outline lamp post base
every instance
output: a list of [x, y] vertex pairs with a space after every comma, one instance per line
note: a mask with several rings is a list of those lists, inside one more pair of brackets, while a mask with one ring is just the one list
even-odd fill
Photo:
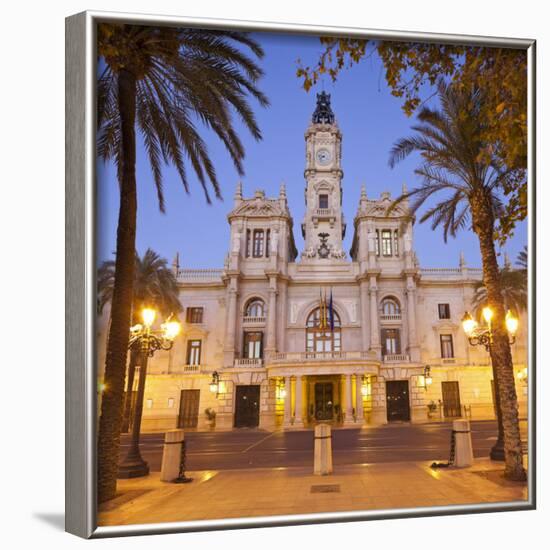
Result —
[[121, 464], [120, 463], [117, 477], [120, 479], [126, 479], [142, 477], [149, 475], [149, 468], [148, 463], [143, 460], [139, 454], [137, 455], [129, 453], [129, 454]]

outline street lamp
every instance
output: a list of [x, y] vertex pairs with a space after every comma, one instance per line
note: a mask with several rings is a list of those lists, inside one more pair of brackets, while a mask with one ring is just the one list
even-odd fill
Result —
[[[483, 345], [488, 353], [491, 351], [491, 347], [493, 343], [493, 335], [492, 324], [493, 312], [491, 308], [487, 306], [482, 310], [482, 314], [485, 324], [481, 326], [472, 317], [469, 312], [465, 312], [462, 322], [463, 329], [467, 337], [471, 346]], [[495, 404], [498, 428], [498, 438], [490, 453], [491, 460], [505, 461], [504, 446], [504, 433], [502, 421], [502, 414], [500, 404], [500, 400], [498, 378], [496, 369], [493, 369], [494, 382]], [[508, 335], [510, 345], [515, 344], [515, 337], [519, 324], [518, 320], [509, 309], [505, 317], [505, 323]]]
[[433, 380], [431, 374], [431, 367], [427, 364], [424, 369], [424, 375], [423, 373], [424, 379], [424, 387], [425, 391], [427, 391], [429, 386], [433, 383]]
[[151, 308], [143, 308], [142, 315], [143, 324], [137, 324], [130, 329], [129, 349], [137, 351], [141, 355], [141, 359], [138, 388], [133, 421], [130, 448], [124, 460], [119, 467], [118, 478], [132, 478], [146, 476], [149, 472], [149, 466], [140, 455], [140, 432], [143, 409], [144, 394], [148, 357], [152, 357], [157, 350], [170, 350], [176, 337], [180, 332], [181, 324], [171, 316], [160, 326], [160, 330], [151, 329], [156, 317], [156, 311]]

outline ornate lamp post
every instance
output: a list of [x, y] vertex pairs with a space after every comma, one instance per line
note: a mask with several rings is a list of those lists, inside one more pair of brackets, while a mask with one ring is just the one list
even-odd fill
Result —
[[143, 324], [138, 324], [130, 328], [129, 350], [136, 350], [141, 354], [141, 360], [138, 389], [132, 426], [131, 442], [129, 451], [124, 460], [119, 467], [118, 478], [132, 478], [146, 476], [149, 472], [149, 466], [140, 455], [140, 432], [143, 408], [144, 394], [148, 358], [153, 356], [157, 350], [171, 350], [175, 337], [179, 334], [181, 327], [180, 323], [170, 317], [162, 324], [160, 330], [153, 330], [152, 326], [156, 317], [155, 309], [144, 308], [142, 312]]
[[[493, 317], [493, 312], [488, 306], [482, 309], [482, 316], [486, 324], [480, 326], [467, 311], [462, 320], [463, 328], [471, 346], [482, 345], [485, 347], [486, 351], [490, 352], [493, 341], [493, 335], [491, 322]], [[493, 370], [494, 382], [495, 404], [498, 428], [498, 436], [497, 441], [491, 450], [490, 456], [491, 460], [504, 461], [504, 442], [503, 429], [498, 380], [496, 370]], [[518, 319], [509, 310], [506, 314], [505, 321], [509, 337], [509, 342], [511, 345], [515, 343], [515, 335], [517, 331], [519, 323]]]

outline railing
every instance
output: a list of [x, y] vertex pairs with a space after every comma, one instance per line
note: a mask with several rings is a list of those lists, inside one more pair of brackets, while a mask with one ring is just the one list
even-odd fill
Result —
[[266, 319], [265, 316], [246, 316], [244, 317], [243, 318], [243, 324], [252, 324], [265, 323]]
[[401, 317], [401, 313], [397, 313], [399, 314], [381, 314], [380, 316], [380, 320], [383, 321], [401, 321], [402, 315]]
[[275, 363], [291, 363], [327, 361], [350, 360], [368, 360], [376, 357], [371, 352], [365, 351], [334, 351], [332, 352], [280, 352], [273, 354], [270, 358], [270, 362]]
[[385, 363], [408, 362], [410, 357], [406, 354], [387, 354], [383, 356], [383, 360]]
[[457, 360], [456, 358], [441, 358], [441, 364], [444, 365], [452, 364], [456, 364]]
[[321, 217], [330, 217], [334, 216], [334, 213], [332, 208], [317, 208], [315, 212], [315, 215]]
[[172, 368], [170, 372], [179, 373], [200, 373], [202, 369], [200, 364], [185, 364], [181, 365], [178, 365]]
[[208, 268], [210, 269], [178, 269], [177, 276], [178, 281], [210, 281], [217, 280], [221, 279], [224, 269]]
[[240, 368], [245, 367], [250, 367], [261, 368], [263, 365], [263, 359], [259, 358], [237, 358], [234, 362], [234, 367]]
[[420, 268], [420, 274], [427, 278], [454, 278], [452, 279], [460, 278], [464, 275], [469, 278], [480, 279], [482, 276], [482, 269], [478, 268], [470, 268], [467, 267], [463, 268]]

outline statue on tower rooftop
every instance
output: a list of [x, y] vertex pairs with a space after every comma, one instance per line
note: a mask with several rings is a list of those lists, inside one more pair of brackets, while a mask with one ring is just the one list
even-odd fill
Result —
[[312, 122], [318, 124], [333, 124], [335, 119], [334, 114], [331, 108], [330, 101], [330, 95], [323, 91], [317, 94], [317, 104], [314, 112], [312, 118]]

